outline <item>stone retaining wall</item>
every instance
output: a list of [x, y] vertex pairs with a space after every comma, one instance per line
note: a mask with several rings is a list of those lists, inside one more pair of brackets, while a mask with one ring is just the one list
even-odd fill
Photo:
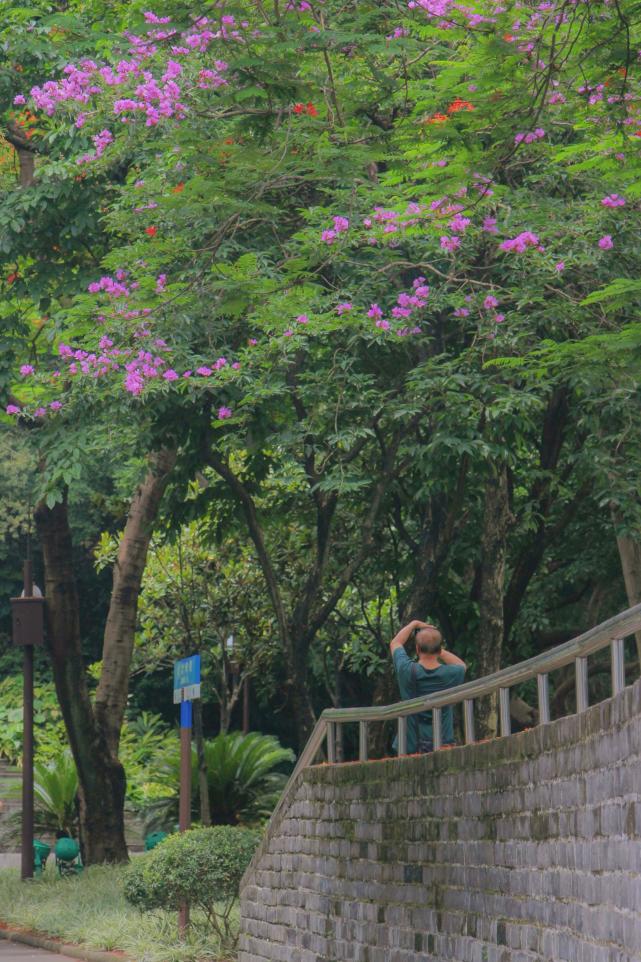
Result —
[[543, 962], [641, 962], [641, 682], [614, 698], [574, 716], [514, 736], [425, 756], [309, 768], [300, 775], [287, 803], [270, 825], [264, 841], [244, 879], [241, 894], [241, 933], [239, 962]]

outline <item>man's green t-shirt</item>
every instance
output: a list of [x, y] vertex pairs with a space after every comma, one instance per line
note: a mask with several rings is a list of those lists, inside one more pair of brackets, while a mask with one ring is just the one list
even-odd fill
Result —
[[[463, 683], [465, 675], [465, 669], [462, 665], [443, 664], [432, 670], [428, 669], [410, 659], [403, 647], [398, 647], [393, 654], [393, 659], [401, 696], [405, 700], [436, 693]], [[442, 709], [442, 740], [444, 744], [454, 741], [453, 720], [453, 710], [451, 705]], [[432, 740], [432, 711], [427, 711], [413, 717], [419, 720], [420, 739]], [[416, 723], [410, 715], [407, 726], [407, 746], [409, 755], [417, 751]], [[412, 679], [412, 664], [416, 675], [416, 685]]]

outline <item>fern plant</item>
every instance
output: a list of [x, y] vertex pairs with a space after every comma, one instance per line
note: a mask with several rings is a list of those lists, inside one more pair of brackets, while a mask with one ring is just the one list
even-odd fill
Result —
[[[222, 733], [204, 744], [211, 815], [213, 825], [251, 825], [260, 823], [271, 814], [289, 777], [283, 769], [288, 769], [295, 759], [294, 753], [280, 744], [276, 737], [255, 732], [244, 735], [239, 732]], [[177, 821], [179, 782], [179, 752], [175, 747], [166, 757], [164, 766], [166, 782], [172, 789], [171, 794], [150, 804], [144, 811], [146, 831], [174, 829]], [[199, 810], [199, 793], [196, 751], [192, 755], [192, 816], [197, 817]]]

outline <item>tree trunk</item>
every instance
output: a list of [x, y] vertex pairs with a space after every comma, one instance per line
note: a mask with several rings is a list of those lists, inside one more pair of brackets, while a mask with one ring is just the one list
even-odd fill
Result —
[[[511, 517], [509, 501], [508, 472], [505, 463], [493, 466], [485, 488], [481, 556], [478, 645], [478, 676], [483, 677], [500, 669], [504, 626], [503, 602], [506, 558], [506, 536]], [[493, 737], [498, 733], [497, 696], [492, 696], [479, 702], [477, 709], [477, 726], [480, 738]]]
[[112, 594], [103, 643], [103, 669], [93, 707], [89, 698], [79, 627], [79, 600], [73, 572], [71, 531], [69, 527], [66, 500], [50, 509], [43, 502], [36, 508], [36, 521], [43, 549], [49, 632], [49, 644], [57, 693], [71, 748], [78, 772], [80, 829], [85, 864], [128, 861], [124, 830], [125, 772], [118, 758], [118, 744], [127, 700], [131, 655], [133, 647], [138, 596], [153, 526], [175, 457], [175, 452], [162, 451], [151, 456], [148, 474], [133, 497], [114, 570]]
[[127, 861], [128, 856], [124, 833], [125, 774], [120, 762], [111, 752], [97, 724], [90, 700], [81, 645], [79, 621], [79, 600], [73, 571], [72, 544], [67, 514], [67, 505], [65, 500], [50, 509], [43, 502], [37, 506], [35, 516], [44, 557], [46, 607], [48, 624], [47, 643], [51, 658], [55, 685], [79, 779], [80, 838], [83, 860], [86, 864]]
[[[641, 542], [633, 538], [628, 534], [617, 533], [616, 538], [629, 607], [641, 603]], [[611, 512], [616, 531], [621, 531], [624, 523], [624, 519], [616, 507], [612, 505]], [[637, 632], [635, 636], [638, 660], [641, 666], [641, 632]]]
[[310, 697], [308, 683], [308, 663], [309, 645], [297, 644], [290, 639], [288, 656], [289, 660], [288, 699], [296, 726], [297, 745], [299, 752], [303, 750], [310, 736], [316, 722], [316, 717]]
[[117, 754], [122, 724], [127, 701], [130, 667], [135, 635], [138, 599], [150, 542], [161, 501], [176, 459], [176, 452], [172, 449], [164, 449], [150, 455], [148, 473], [132, 498], [113, 573], [113, 584], [103, 643], [102, 671], [95, 698], [95, 709], [96, 718], [113, 753]]

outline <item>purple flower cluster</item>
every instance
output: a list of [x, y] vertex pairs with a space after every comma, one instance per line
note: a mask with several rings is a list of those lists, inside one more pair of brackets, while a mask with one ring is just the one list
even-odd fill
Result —
[[[396, 306], [392, 308], [391, 313], [392, 318], [397, 321], [409, 321], [414, 313], [426, 306], [430, 288], [425, 283], [425, 277], [418, 277], [413, 283], [411, 292], [402, 292], [398, 295]], [[377, 303], [372, 303], [367, 313], [368, 317], [375, 321], [375, 327], [388, 332], [392, 326], [389, 320], [383, 318], [383, 311]], [[417, 326], [410, 327], [404, 326], [395, 329], [395, 333], [400, 337], [421, 333], [421, 328]]]
[[514, 140], [515, 144], [525, 143], [526, 144], [530, 144], [545, 137], [545, 131], [541, 128], [537, 128], [531, 132], [520, 132], [515, 135]]
[[530, 231], [524, 231], [515, 237], [504, 241], [499, 246], [502, 251], [513, 251], [519, 253], [525, 252], [530, 247], [535, 247], [542, 251], [543, 249], [540, 245], [539, 236]]
[[343, 233], [347, 232], [349, 228], [349, 221], [346, 217], [340, 216], [335, 216], [333, 219], [333, 228], [324, 230], [321, 235], [321, 241], [329, 245], [333, 244], [339, 237]]
[[614, 193], [603, 198], [601, 202], [602, 206], [612, 208], [621, 207], [625, 206], [626, 202], [623, 197], [615, 193]]

